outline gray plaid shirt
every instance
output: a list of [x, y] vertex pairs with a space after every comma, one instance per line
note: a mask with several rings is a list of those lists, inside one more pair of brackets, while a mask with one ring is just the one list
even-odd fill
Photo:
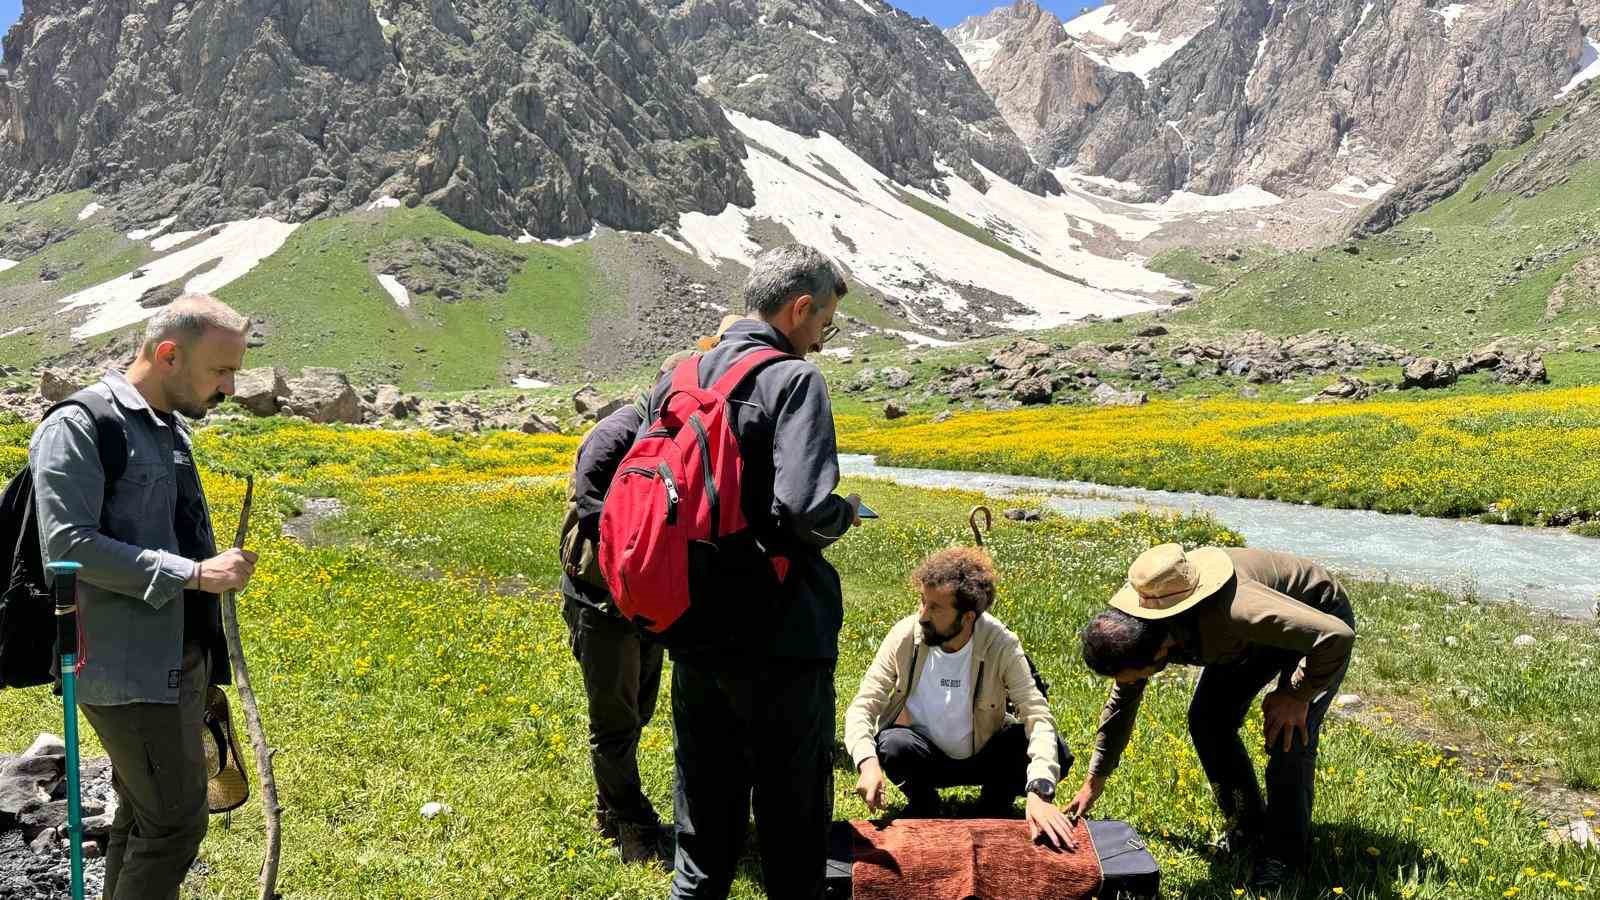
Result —
[[[181, 541], [174, 524], [178, 492], [174, 454], [190, 452], [187, 428], [170, 426], [120, 374], [109, 373], [91, 389], [113, 401], [113, 409], [122, 415], [129, 456], [124, 476], [107, 490], [91, 416], [80, 407], [70, 406], [51, 414], [33, 435], [30, 450], [43, 560], [82, 563], [79, 595], [80, 663], [77, 686], [79, 702], [91, 705], [177, 702], [183, 652], [185, 584], [195, 572], [196, 562], [179, 554], [182, 545], [215, 549], [209, 509], [200, 518], [199, 533]], [[225, 658], [212, 660], [221, 675], [226, 672]]]

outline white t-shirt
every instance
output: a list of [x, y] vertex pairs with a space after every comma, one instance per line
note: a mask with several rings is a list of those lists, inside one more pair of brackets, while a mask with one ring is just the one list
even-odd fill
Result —
[[973, 641], [969, 639], [960, 651], [947, 653], [937, 646], [931, 648], [925, 666], [907, 703], [907, 707], [912, 723], [926, 729], [935, 745], [950, 759], [966, 759], [973, 755], [974, 738], [971, 658]]

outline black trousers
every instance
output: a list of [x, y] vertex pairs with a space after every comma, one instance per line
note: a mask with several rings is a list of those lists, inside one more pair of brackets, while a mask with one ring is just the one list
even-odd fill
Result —
[[637, 749], [643, 730], [655, 713], [663, 665], [663, 651], [659, 644], [641, 639], [635, 627], [568, 596], [562, 609], [569, 628], [572, 652], [582, 672], [588, 701], [590, 757], [597, 788], [597, 808], [601, 818], [613, 824], [628, 823], [647, 826], [659, 825], [658, 815], [643, 790], [637, 762]]
[[[1293, 652], [1258, 648], [1232, 664], [1207, 666], [1202, 670], [1189, 710], [1188, 725], [1197, 753], [1223, 814], [1232, 822], [1263, 837], [1263, 852], [1294, 864], [1304, 863], [1309, 853], [1316, 764], [1322, 724], [1346, 672], [1342, 669], [1326, 691], [1312, 702], [1307, 719], [1309, 743], [1296, 738], [1294, 749], [1282, 751], [1281, 735], [1278, 744], [1266, 746], [1265, 802], [1250, 758], [1238, 732], [1262, 688], [1275, 680], [1284, 687], [1303, 657]], [[1354, 614], [1347, 608], [1337, 615], [1354, 628]]]
[[984, 805], [1007, 803], [1025, 793], [1029, 760], [1026, 730], [1022, 723], [1012, 723], [995, 734], [980, 751], [965, 759], [951, 759], [935, 744], [919, 726], [893, 726], [880, 731], [876, 738], [877, 757], [886, 777], [898, 786], [909, 798], [911, 815], [931, 815], [938, 808], [937, 788], [973, 785], [981, 786]]
[[675, 800], [677, 847], [671, 898], [727, 898], [743, 849], [752, 805], [761, 854], [762, 881], [771, 900], [818, 900], [823, 894], [833, 790], [831, 759], [835, 719], [834, 661], [771, 661], [758, 670], [726, 671], [675, 657], [672, 690], [676, 767]]

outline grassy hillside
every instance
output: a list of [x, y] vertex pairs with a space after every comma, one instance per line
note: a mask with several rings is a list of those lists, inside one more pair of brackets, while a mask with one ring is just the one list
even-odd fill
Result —
[[[502, 385], [523, 361], [551, 374], [573, 373], [591, 337], [591, 320], [612, 308], [596, 277], [587, 245], [565, 248], [516, 242], [468, 231], [433, 210], [401, 208], [314, 221], [299, 228], [279, 251], [218, 294], [245, 313], [266, 320], [267, 344], [252, 353], [251, 364], [316, 365], [345, 369], [360, 381], [388, 381], [423, 389], [465, 389]], [[68, 334], [72, 323], [54, 314], [54, 304], [73, 293], [126, 273], [157, 257], [147, 243], [132, 241], [110, 225], [110, 212], [101, 212], [66, 239], [43, 248], [0, 277], [0, 333], [37, 322], [34, 333], [0, 339], [0, 358], [23, 367], [75, 351], [79, 355], [118, 338], [116, 332], [75, 347]], [[400, 309], [377, 281], [371, 259], [405, 241], [459, 242], [511, 260], [516, 268], [505, 289], [448, 302], [431, 293], [412, 296], [410, 309]], [[0, 209], [0, 227], [9, 221], [77, 226], [74, 215], [90, 197], [76, 193], [29, 206]], [[524, 349], [511, 345], [505, 332], [525, 327], [533, 339]], [[45, 267], [63, 273], [56, 281], [39, 279]], [[454, 280], [449, 272], [438, 272], [441, 288]]]
[[[428, 389], [468, 389], [504, 384], [506, 365], [524, 361], [550, 373], [572, 373], [589, 338], [591, 319], [609, 309], [605, 293], [599, 290], [586, 244], [565, 248], [515, 242], [469, 231], [429, 208], [356, 214], [308, 223], [292, 235], [287, 244], [253, 271], [219, 292], [222, 299], [271, 323], [268, 343], [252, 354], [251, 365], [323, 365], [346, 369], [356, 381], [382, 381]], [[369, 257], [405, 240], [456, 240], [522, 261], [504, 293], [447, 302], [429, 294], [412, 295], [410, 309], [400, 309], [375, 278]], [[506, 331], [520, 327], [546, 342], [541, 352], [516, 352], [507, 342]], [[449, 273], [441, 273], [441, 284], [451, 281]]]

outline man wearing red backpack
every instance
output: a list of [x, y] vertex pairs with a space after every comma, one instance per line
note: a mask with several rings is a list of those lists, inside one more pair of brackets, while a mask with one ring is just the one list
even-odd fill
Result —
[[[821, 371], [805, 360], [838, 331], [832, 322], [847, 285], [838, 265], [815, 249], [797, 244], [770, 249], [755, 260], [743, 293], [749, 317], [729, 327], [720, 344], [698, 360], [698, 387], [710, 389], [752, 354], [775, 350], [787, 356], [761, 365], [729, 392], [725, 419], [738, 444], [740, 510], [756, 543], [775, 561], [779, 588], [755, 581], [717, 605], [729, 631], [742, 635], [735, 645], [707, 651], [674, 650], [672, 695], [676, 763], [675, 812], [678, 835], [672, 898], [726, 898], [739, 861], [753, 803], [766, 893], [775, 900], [822, 897], [832, 796], [831, 760], [835, 719], [834, 667], [843, 612], [840, 578], [821, 552], [858, 523], [859, 498], [835, 495], [839, 472], [831, 405]], [[657, 386], [651, 401], [653, 422], [675, 388], [670, 375]]]

